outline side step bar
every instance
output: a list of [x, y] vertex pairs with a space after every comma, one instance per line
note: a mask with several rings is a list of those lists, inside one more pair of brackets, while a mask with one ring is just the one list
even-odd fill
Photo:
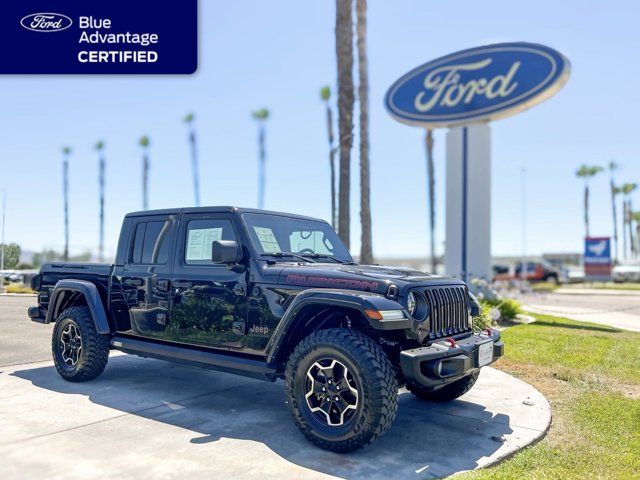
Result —
[[264, 380], [275, 381], [276, 377], [276, 369], [272, 366], [263, 361], [230, 355], [216, 353], [133, 339], [127, 337], [115, 336], [110, 341], [112, 348], [134, 355], [171, 361], [190, 365]]

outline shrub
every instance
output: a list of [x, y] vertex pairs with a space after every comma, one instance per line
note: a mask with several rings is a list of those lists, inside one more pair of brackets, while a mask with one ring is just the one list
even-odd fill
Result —
[[32, 291], [30, 287], [21, 284], [15, 283], [13, 283], [6, 286], [6, 292], [8, 293], [27, 294], [31, 294], [36, 292]]
[[481, 302], [481, 311], [480, 315], [473, 317], [472, 322], [473, 330], [476, 332], [483, 330], [486, 328], [491, 327], [494, 323], [490, 311], [492, 307], [486, 302]]
[[510, 320], [516, 317], [516, 315], [522, 312], [521, 306], [519, 302], [513, 299], [506, 298], [500, 299], [487, 299], [483, 300], [483, 304], [489, 305], [491, 307], [496, 307], [500, 312], [500, 320]]

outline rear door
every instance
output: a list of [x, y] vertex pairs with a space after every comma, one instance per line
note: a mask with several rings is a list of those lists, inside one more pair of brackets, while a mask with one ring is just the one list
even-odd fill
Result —
[[177, 215], [155, 215], [142, 217], [134, 217], [132, 221], [130, 239], [126, 254], [124, 265], [115, 269], [114, 273], [118, 278], [122, 291], [124, 302], [128, 307], [130, 323], [119, 324], [119, 331], [137, 335], [165, 339], [169, 337], [167, 329], [170, 318], [170, 284], [174, 244], [177, 225]]
[[240, 243], [239, 237], [229, 214], [183, 214], [176, 243], [177, 249], [171, 281], [172, 293], [172, 303], [170, 327], [172, 338], [177, 341], [197, 345], [226, 349], [243, 347], [246, 329], [245, 324], [247, 315], [246, 272], [231, 271], [226, 265], [213, 264], [211, 253], [211, 245], [214, 240], [233, 240]]

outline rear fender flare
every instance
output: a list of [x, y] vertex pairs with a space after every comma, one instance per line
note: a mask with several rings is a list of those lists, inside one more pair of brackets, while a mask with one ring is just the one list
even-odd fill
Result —
[[404, 310], [403, 306], [396, 301], [379, 294], [359, 291], [336, 289], [309, 289], [298, 294], [289, 306], [277, 326], [266, 348], [267, 362], [277, 362], [281, 352], [281, 348], [285, 345], [288, 337], [295, 328], [301, 310], [310, 305], [322, 305], [339, 307], [361, 312], [371, 327], [377, 330], [394, 330], [411, 328], [411, 321], [409, 315], [405, 312], [405, 319], [399, 321], [387, 322], [371, 319], [365, 314], [366, 310], [384, 311], [389, 310]]
[[110, 328], [104, 306], [96, 285], [86, 280], [80, 280], [70, 279], [68, 280], [61, 280], [57, 282], [52, 293], [50, 300], [45, 323], [49, 323], [55, 319], [61, 312], [59, 303], [62, 299], [65, 292], [78, 292], [84, 297], [94, 322], [98, 334], [110, 334]]

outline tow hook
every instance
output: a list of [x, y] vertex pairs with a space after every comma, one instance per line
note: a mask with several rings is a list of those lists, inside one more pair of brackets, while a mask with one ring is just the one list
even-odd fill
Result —
[[448, 342], [451, 348], [457, 348], [457, 344], [455, 340], [452, 338], [448, 337], [444, 339], [446, 340], [444, 341]]

